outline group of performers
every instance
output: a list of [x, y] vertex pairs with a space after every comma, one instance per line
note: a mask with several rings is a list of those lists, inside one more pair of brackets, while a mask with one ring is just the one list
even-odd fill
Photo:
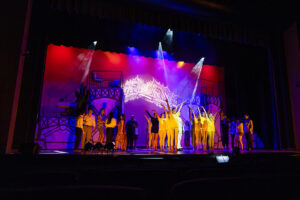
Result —
[[[219, 112], [213, 113], [207, 113], [204, 107], [198, 108], [198, 114], [196, 115], [193, 109], [189, 107], [189, 113], [190, 117], [191, 127], [187, 121], [183, 127], [183, 122], [180, 116], [182, 107], [186, 101], [171, 109], [168, 101], [166, 99], [167, 109], [165, 105], [161, 104], [165, 112], [160, 115], [154, 110], [152, 111], [154, 112], [153, 116], [146, 110], [145, 110], [149, 117], [149, 119], [145, 114], [145, 117], [148, 123], [148, 148], [151, 148], [156, 151], [159, 137], [159, 141], [160, 151], [165, 151], [165, 142], [167, 137], [167, 144], [169, 152], [175, 152], [182, 149], [181, 142], [184, 130], [185, 128], [185, 137], [187, 133], [186, 131], [190, 130], [190, 134], [192, 138], [192, 144], [195, 150], [214, 151], [214, 145], [215, 123], [218, 116]], [[207, 139], [208, 141], [208, 148], [207, 150]], [[186, 144], [190, 142], [185, 142]]]
[[[89, 109], [87, 114], [84, 115], [84, 112], [81, 112], [79, 116], [77, 117], [75, 129], [76, 137], [74, 149], [76, 150], [80, 149], [84, 149], [87, 143], [92, 143], [91, 137], [94, 129], [97, 128], [99, 133], [99, 137], [97, 143], [101, 144], [101, 146], [105, 146], [109, 148], [110, 146], [116, 149], [120, 149], [124, 151], [129, 148], [130, 150], [136, 146], [137, 135], [137, 131], [138, 123], [135, 121], [134, 116], [131, 116], [131, 119], [127, 122], [125, 127], [125, 116], [123, 113], [120, 117], [120, 119], [118, 122], [114, 116], [113, 112], [110, 112], [107, 117], [105, 114], [105, 110], [103, 109], [100, 110], [100, 113], [97, 118], [97, 123], [94, 115], [93, 114], [93, 109]], [[117, 128], [117, 133], [115, 139], [115, 143], [113, 143], [114, 133], [116, 126]], [[104, 140], [106, 134], [106, 141], [104, 145]]]
[[[165, 100], [167, 105], [161, 104], [164, 110], [160, 115], [153, 109], [153, 116], [145, 109], [146, 114], [144, 115], [147, 121], [148, 127], [148, 148], [157, 151], [159, 146], [159, 150], [164, 152], [167, 145], [168, 149], [168, 152], [175, 152], [182, 149], [181, 142], [183, 134], [185, 138], [184, 141], [185, 146], [190, 146], [190, 138], [191, 136], [192, 145], [195, 151], [206, 151], [213, 152], [214, 150], [215, 123], [220, 115], [220, 110], [213, 113], [210, 110], [206, 111], [204, 107], [199, 108], [197, 105], [197, 114], [192, 108], [188, 106], [189, 112], [189, 122], [187, 119], [184, 125], [181, 116], [181, 110], [186, 101], [171, 109], [168, 100]], [[134, 148], [136, 144], [138, 123], [135, 120], [133, 115], [127, 123], [125, 123], [125, 116], [123, 113], [117, 123], [117, 121], [111, 111], [106, 117], [104, 109], [101, 109], [96, 121], [92, 108], [91, 110], [90, 108], [87, 114], [82, 113], [77, 117], [75, 132], [76, 134], [75, 149], [79, 149], [79, 144], [81, 143], [80, 149], [84, 149], [85, 144], [91, 143], [91, 137], [93, 129], [97, 128], [99, 133], [98, 143], [105, 146], [112, 144], [116, 150], [118, 149], [123, 151]], [[243, 148], [242, 136], [245, 134], [247, 141], [247, 146], [249, 150], [253, 149], [252, 139], [253, 129], [253, 121], [249, 119], [249, 115], [245, 115], [244, 120], [230, 121], [225, 115], [221, 121], [223, 147], [228, 149], [229, 132], [231, 133], [232, 139], [232, 148], [236, 147]], [[113, 144], [114, 131], [117, 126], [117, 131], [115, 139]], [[106, 134], [106, 143], [103, 144], [105, 136]]]
[[250, 119], [248, 114], [245, 114], [243, 118], [241, 119], [230, 119], [225, 115], [221, 121], [222, 135], [222, 142], [224, 149], [228, 150], [229, 148], [229, 136], [231, 136], [231, 149], [238, 148], [242, 150], [244, 150], [243, 137], [245, 135], [246, 142], [247, 146], [247, 150], [253, 150], [253, 132], [254, 134], [253, 127], [253, 120]]

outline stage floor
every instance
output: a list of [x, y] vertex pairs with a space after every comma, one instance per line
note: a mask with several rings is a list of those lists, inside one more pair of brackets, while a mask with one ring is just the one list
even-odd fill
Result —
[[[43, 155], [63, 155], [61, 154], [68, 155], [89, 155], [112, 156], [135, 156], [133, 157], [142, 156], [140, 157], [149, 156], [179, 156], [192, 155], [196, 156], [211, 155], [232, 155], [234, 151], [230, 150], [222, 150], [218, 149], [213, 152], [195, 151], [192, 149], [183, 149], [182, 151], [172, 152], [164, 151], [166, 152], [156, 151], [151, 150], [144, 148], [137, 148], [133, 150], [119, 151], [103, 151], [105, 150], [97, 151], [90, 151], [76, 150], [78, 151], [70, 150], [41, 150], [40, 154]], [[263, 150], [259, 149], [261, 150], [256, 150], [248, 151], [246, 150], [240, 151], [240, 155], [252, 154], [295, 154], [300, 155], [300, 151], [278, 150]]]

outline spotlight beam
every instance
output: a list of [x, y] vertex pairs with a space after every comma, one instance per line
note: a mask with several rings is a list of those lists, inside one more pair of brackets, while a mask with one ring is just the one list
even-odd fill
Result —
[[[202, 72], [203, 63], [205, 58], [203, 56], [194, 67], [193, 66], [192, 72], [197, 75], [197, 79], [195, 85], [192, 95], [191, 102], [189, 103], [192, 103], [194, 99], [196, 91], [198, 86], [198, 82], [200, 78], [201, 70]], [[201, 102], [200, 103], [201, 105]]]
[[162, 46], [161, 42], [159, 42], [159, 48], [158, 46], [159, 55], [159, 59], [161, 59], [163, 64], [164, 74], [165, 79], [166, 83], [167, 86], [168, 84], [167, 72], [165, 63], [164, 58]]
[[84, 57], [82, 60], [81, 66], [79, 66], [83, 69], [85, 69], [84, 72], [83, 76], [80, 83], [85, 82], [85, 81], [89, 73], [90, 69], [91, 62], [92, 62], [95, 50], [96, 49], [97, 41], [93, 41], [93, 43], [87, 47], [89, 48], [87, 49], [90, 49], [88, 53]]

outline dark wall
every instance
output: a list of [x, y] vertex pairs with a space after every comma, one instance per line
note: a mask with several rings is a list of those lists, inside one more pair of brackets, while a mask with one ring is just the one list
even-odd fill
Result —
[[1, 29], [0, 34], [0, 58], [1, 62], [0, 83], [0, 92], [1, 96], [0, 101], [0, 105], [2, 106], [0, 114], [1, 129], [0, 136], [0, 153], [3, 153], [5, 151], [11, 116], [12, 107], [16, 83], [17, 74], [21, 47], [24, 29], [27, 6], [28, 0], [11, 0], [9, 1], [1, 1], [0, 10], [0, 23]]

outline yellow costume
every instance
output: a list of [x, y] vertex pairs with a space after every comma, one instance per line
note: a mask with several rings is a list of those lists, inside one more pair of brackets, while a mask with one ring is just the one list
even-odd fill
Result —
[[127, 137], [124, 124], [124, 120], [121, 120], [118, 124], [118, 130], [116, 138], [116, 144], [115, 149], [118, 149], [120, 145], [121, 150], [125, 151], [127, 146]]
[[159, 116], [158, 120], [159, 118], [159, 138], [160, 150], [163, 151], [164, 151], [165, 141], [166, 136], [167, 132], [167, 120], [164, 118], [160, 118]]
[[200, 118], [202, 126], [201, 136], [200, 140], [202, 140], [203, 149], [206, 151], [207, 149], [207, 142], [208, 126], [208, 120], [204, 117], [201, 116]]

